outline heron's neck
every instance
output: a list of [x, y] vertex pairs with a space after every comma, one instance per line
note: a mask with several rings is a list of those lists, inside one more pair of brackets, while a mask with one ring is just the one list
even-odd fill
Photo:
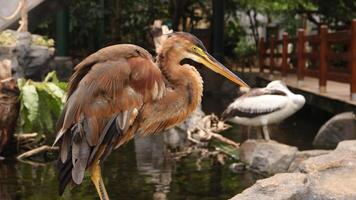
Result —
[[200, 104], [203, 91], [203, 82], [201, 77], [199, 73], [196, 68], [192, 66], [187, 64], [181, 65], [180, 62], [183, 58], [175, 57], [176, 54], [171, 51], [167, 51], [166, 55], [159, 54], [157, 59], [157, 63], [161, 70], [163, 75], [166, 80], [166, 84], [167, 88], [173, 92], [179, 98], [183, 98], [187, 104], [188, 112], [192, 112]]

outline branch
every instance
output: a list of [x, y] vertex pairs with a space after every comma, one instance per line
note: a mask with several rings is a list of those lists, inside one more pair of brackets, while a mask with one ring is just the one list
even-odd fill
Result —
[[253, 17], [251, 15], [252, 10], [251, 9], [246, 12], [246, 13], [248, 16], [250, 22], [250, 26], [255, 43], [257, 49], [258, 47], [258, 39], [259, 41], [258, 34], [258, 27], [256, 27], [257, 25], [257, 21], [255, 13]]
[[22, 161], [27, 158], [30, 157], [37, 155], [44, 152], [52, 152], [57, 151], [60, 149], [57, 147], [53, 147], [46, 145], [33, 149], [21, 154], [18, 156], [17, 157], [18, 160], [22, 160]]
[[235, 148], [239, 148], [240, 144], [239, 146], [239, 143], [237, 143], [219, 134], [214, 133], [210, 131], [207, 131], [211, 136], [218, 140], [227, 144], [229, 144], [235, 147]]
[[14, 137], [18, 140], [24, 140], [32, 138], [36, 138], [38, 134], [39, 133], [34, 132], [36, 133], [29, 133], [15, 134]]

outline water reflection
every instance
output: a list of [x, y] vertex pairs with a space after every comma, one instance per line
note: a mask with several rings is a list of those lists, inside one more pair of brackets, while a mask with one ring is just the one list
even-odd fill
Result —
[[[155, 190], [153, 195], [153, 199], [161, 200], [165, 200], [167, 195], [170, 190], [170, 185], [172, 178], [172, 167], [173, 163], [171, 159], [167, 150], [166, 145], [164, 139], [164, 134], [159, 134], [149, 137], [136, 137], [134, 140], [135, 149], [136, 157], [136, 163], [138, 171], [140, 174], [148, 176], [146, 182], [155, 186]], [[172, 136], [175, 137], [175, 135]]]
[[16, 174], [16, 171], [13, 165], [8, 165], [0, 164], [0, 199], [6, 200], [16, 198], [13, 196], [15, 189], [14, 184], [7, 184], [6, 182], [7, 180], [11, 180], [11, 174]]
[[[221, 165], [212, 159], [205, 159], [201, 164], [201, 170], [198, 170], [196, 162], [200, 155], [195, 154], [185, 157], [178, 162], [173, 159], [171, 151], [181, 148], [185, 140], [185, 134], [178, 129], [165, 134], [159, 134], [148, 137], [138, 137], [134, 140], [113, 153], [104, 164], [103, 171], [104, 180], [111, 198], [123, 200], [128, 199], [142, 200], [151, 199], [160, 200], [173, 199], [227, 199], [237, 193], [254, 183], [258, 176], [247, 172], [246, 173], [238, 174], [231, 172], [228, 165]], [[13, 160], [0, 161], [0, 200], [15, 199], [15, 200], [26, 199], [32, 200], [65, 199], [72, 200], [87, 199], [99, 199], [96, 195], [95, 189], [87, 176], [81, 185], [65, 192], [62, 198], [58, 196], [58, 185], [54, 163], [47, 164], [43, 167], [36, 167], [26, 164], [17, 162]]]

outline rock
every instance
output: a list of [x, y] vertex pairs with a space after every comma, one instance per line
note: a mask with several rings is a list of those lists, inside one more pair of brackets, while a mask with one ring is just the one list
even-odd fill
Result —
[[307, 150], [305, 151], [301, 151], [297, 152], [295, 158], [292, 163], [291, 163], [289, 167], [288, 172], [294, 172], [298, 171], [298, 168], [301, 163], [305, 160], [311, 157], [314, 157], [326, 154], [332, 152], [329, 150]]
[[7, 46], [0, 46], [0, 60], [9, 59], [11, 63], [12, 74], [14, 78], [29, 78], [35, 80], [40, 80], [49, 70], [49, 62], [52, 58], [54, 54], [54, 48], [43, 46], [33, 44], [32, 39], [31, 33], [27, 32], [8, 31], [16, 38], [16, 42], [14, 44]]
[[333, 151], [327, 154], [310, 158], [304, 161], [300, 165], [299, 170], [302, 172], [308, 173], [309, 187], [308, 191], [309, 191], [306, 199], [321, 200], [352, 200], [356, 199], [356, 147], [356, 141], [344, 141], [339, 143], [338, 147]]
[[356, 152], [356, 140], [348, 140], [340, 142], [335, 150], [338, 151], [351, 151]]
[[307, 191], [307, 187], [308, 183], [307, 179], [307, 175], [300, 173], [280, 173], [282, 174], [277, 174], [267, 179], [259, 180], [251, 187], [245, 190], [240, 194], [239, 194], [230, 199], [232, 200], [296, 200], [303, 199]]
[[290, 165], [294, 159], [298, 150], [294, 147], [283, 144], [270, 140], [271, 141], [261, 140], [248, 140], [242, 144], [240, 148], [240, 157], [241, 161], [247, 164], [250, 169], [259, 171], [260, 172], [269, 174], [273, 174], [287, 171]]
[[233, 164], [229, 165], [229, 168], [232, 172], [237, 173], [243, 173], [245, 170], [245, 165], [243, 163], [239, 162], [240, 163], [231, 163]]
[[299, 165], [298, 170], [301, 172], [308, 173], [312, 173], [329, 169], [345, 167], [356, 167], [356, 155], [340, 151], [336, 151], [331, 153], [315, 157], [312, 157], [304, 161]]
[[355, 168], [356, 170], [356, 151], [354, 146], [352, 145], [356, 145], [356, 141], [344, 141], [342, 142], [341, 142], [336, 150], [326, 154], [320, 156], [312, 157], [302, 162], [299, 166], [299, 171], [307, 173], [313, 173], [323, 171], [330, 169], [349, 168]]
[[354, 113], [352, 112], [346, 112], [337, 115], [332, 118], [323, 125], [318, 132], [315, 138], [314, 137], [313, 145], [318, 148], [335, 148], [339, 142], [345, 140], [356, 139], [356, 118]]
[[29, 77], [34, 80], [40, 80], [44, 77], [45, 77], [48, 72], [50, 72], [49, 63], [49, 62], [52, 58], [54, 54], [54, 49], [43, 46], [33, 45], [31, 45], [31, 47], [28, 53], [24, 59], [27, 64], [24, 70], [25, 76], [25, 77]]
[[351, 168], [347, 167], [341, 167], [339, 168], [330, 168], [324, 171], [309, 175], [308, 179], [309, 181], [309, 186], [308, 193], [304, 199], [307, 200], [356, 200], [356, 167]]
[[57, 56], [49, 63], [50, 69], [50, 71], [56, 71], [59, 80], [69, 80], [70, 77], [73, 72], [73, 71], [75, 64], [72, 58], [70, 57]]
[[[252, 200], [257, 199], [270, 200], [286, 200], [290, 199], [297, 200], [356, 200], [356, 140], [344, 141], [340, 142], [334, 151], [316, 150], [302, 151], [296, 153], [295, 158], [288, 170], [293, 171], [299, 170], [299, 172], [278, 174], [269, 178], [257, 181], [254, 185], [232, 198], [235, 200]], [[248, 141], [244, 148], [244, 152], [254, 153], [260, 144], [255, 141]]]

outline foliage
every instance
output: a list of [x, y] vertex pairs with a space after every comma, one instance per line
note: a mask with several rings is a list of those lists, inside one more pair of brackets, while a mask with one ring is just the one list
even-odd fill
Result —
[[228, 20], [225, 25], [225, 36], [224, 41], [225, 55], [228, 56], [234, 56], [236, 55], [234, 50], [239, 42], [240, 40], [245, 38], [247, 34], [245, 29], [241, 25], [239, 21], [235, 20]]
[[35, 131], [43, 133], [46, 132], [52, 132], [54, 129], [56, 120], [60, 114], [64, 104], [65, 100], [65, 94], [66, 83], [62, 82], [59, 82], [55, 72], [50, 72], [46, 77], [43, 82], [35, 82], [31, 80], [27, 80], [21, 79], [18, 80], [18, 86], [20, 90], [20, 119], [19, 117], [20, 128], [22, 132], [28, 132]]
[[[15, 45], [17, 38], [17, 32], [12, 30], [6, 30], [1, 32], [0, 33], [0, 45], [4, 46], [8, 46]], [[55, 46], [54, 45], [54, 40], [49, 38], [45, 36], [37, 35], [33, 34], [32, 36], [31, 34], [32, 43], [36, 45], [51, 47]]]
[[314, 7], [309, 7], [302, 5], [296, 9], [297, 13], [306, 15], [307, 19], [319, 27], [321, 24], [325, 24], [334, 29], [345, 28], [345, 25], [348, 29], [352, 20], [356, 18], [356, 1], [352, 0], [336, 0], [332, 1], [318, 0], [310, 0], [310, 3], [314, 5]]
[[0, 32], [0, 45], [3, 46], [10, 46], [14, 44], [15, 44], [16, 40], [16, 38], [12, 33], [11, 31], [7, 30]]
[[239, 160], [240, 156], [239, 158], [239, 150], [235, 147], [231, 145], [225, 144], [227, 143], [217, 142], [213, 142], [213, 144], [212, 145], [220, 151], [226, 154], [235, 160]]
[[[155, 19], [161, 19], [166, 24], [172, 25], [176, 30], [181, 26], [183, 31], [189, 31], [193, 28], [211, 26], [212, 8], [212, 1], [199, 0], [101, 0], [73, 0], [69, 2], [70, 28], [70, 34], [69, 47], [71, 56], [86, 56], [96, 50], [104, 46], [120, 43], [132, 43], [136, 44], [153, 51], [153, 47], [148, 29]], [[302, 21], [307, 19], [317, 25], [326, 24], [333, 28], [340, 26], [344, 27], [350, 23], [353, 18], [356, 18], [356, 1], [352, 0], [337, 0], [333, 1], [317, 0], [225, 0], [225, 48], [228, 56], [233, 56], [233, 49], [235, 49], [241, 39], [245, 37], [251, 37], [257, 48], [259, 36], [258, 27], [269, 27], [272, 21], [280, 30], [282, 29], [294, 35], [297, 29], [303, 25]], [[41, 24], [37, 30], [46, 35], [53, 37], [55, 28], [54, 18]], [[252, 25], [246, 28], [241, 26], [241, 15], [245, 15], [247, 21]], [[259, 20], [259, 14], [267, 17], [267, 20], [263, 21]]]
[[241, 39], [237, 44], [234, 50], [235, 54], [240, 58], [248, 58], [252, 57], [257, 54], [255, 45], [248, 41], [246, 37], [242, 38]]
[[148, 42], [148, 29], [155, 19], [167, 19], [169, 16], [169, 10], [167, 1], [153, 0], [138, 0], [134, 1], [128, 0], [108, 0], [102, 1], [103, 4], [96, 0], [73, 0], [70, 4], [70, 37], [76, 39], [70, 41], [70, 48], [78, 50], [78, 47], [83, 48], [79, 51], [93, 51], [103, 46], [120, 43], [134, 43], [146, 48], [149, 47], [153, 48]]
[[37, 35], [32, 35], [32, 43], [36, 45], [49, 47], [53, 47], [54, 45], [54, 40], [45, 36]]

